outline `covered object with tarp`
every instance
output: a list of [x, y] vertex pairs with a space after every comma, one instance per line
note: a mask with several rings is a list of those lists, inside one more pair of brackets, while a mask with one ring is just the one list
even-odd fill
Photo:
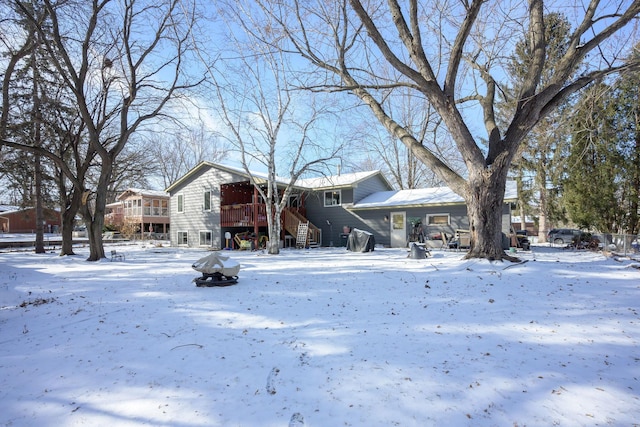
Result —
[[240, 265], [236, 262], [218, 252], [214, 252], [195, 262], [192, 266], [193, 269], [202, 273], [202, 277], [197, 278], [193, 280], [198, 287], [225, 286], [236, 284], [238, 279], [237, 275], [240, 269]]
[[357, 252], [367, 252], [374, 251], [375, 244], [375, 240], [374, 235], [366, 231], [354, 228], [349, 235], [347, 241], [346, 249], [350, 251]]

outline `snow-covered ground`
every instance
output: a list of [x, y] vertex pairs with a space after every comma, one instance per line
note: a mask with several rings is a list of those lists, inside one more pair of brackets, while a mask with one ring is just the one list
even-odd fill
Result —
[[5, 426], [354, 426], [635, 426], [640, 420], [640, 272], [635, 261], [595, 254], [534, 246], [533, 252], [519, 254], [528, 263], [514, 264], [462, 259], [462, 253], [437, 251], [427, 260], [410, 259], [403, 249], [378, 249], [371, 253], [351, 253], [339, 248], [283, 251], [278, 257], [248, 252], [225, 252], [242, 265], [237, 286], [200, 288], [191, 283], [199, 274], [190, 267], [206, 251], [137, 245], [113, 246], [127, 255], [124, 262], [86, 262], [87, 248], [77, 248], [78, 256], [60, 257], [55, 253], [37, 255], [30, 252], [0, 253], [0, 425]]

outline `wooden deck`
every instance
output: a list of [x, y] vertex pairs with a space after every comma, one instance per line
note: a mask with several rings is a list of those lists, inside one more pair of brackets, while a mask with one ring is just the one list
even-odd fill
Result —
[[222, 227], [253, 227], [256, 225], [259, 227], [266, 227], [267, 225], [266, 205], [262, 204], [238, 204], [221, 206], [220, 213], [220, 223]]
[[[220, 213], [220, 223], [222, 227], [242, 227], [249, 228], [268, 227], [267, 220], [266, 205], [249, 203], [251, 204], [238, 204], [221, 206]], [[282, 231], [294, 236], [298, 234], [298, 227], [300, 223], [308, 223], [308, 242], [320, 242], [320, 230], [307, 219], [299, 209], [286, 209], [282, 214]]]

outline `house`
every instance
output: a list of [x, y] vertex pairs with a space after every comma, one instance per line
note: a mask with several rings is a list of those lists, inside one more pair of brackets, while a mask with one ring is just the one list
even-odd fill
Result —
[[526, 230], [528, 236], [538, 236], [539, 230], [538, 226], [537, 219], [530, 216], [525, 216], [524, 229], [522, 225], [522, 217], [513, 215], [512, 218], [512, 226], [515, 231]]
[[[346, 236], [353, 227], [373, 232], [377, 244], [389, 245], [388, 232], [388, 224], [384, 220], [384, 213], [380, 212], [376, 215], [370, 215], [365, 219], [352, 209], [358, 203], [369, 195], [392, 190], [392, 186], [380, 171], [371, 171], [343, 174], [332, 176], [299, 180], [298, 184], [306, 192], [305, 207], [309, 220], [322, 228], [323, 246], [346, 246]], [[406, 243], [406, 239], [402, 246]]]
[[[267, 235], [267, 224], [266, 207], [257, 190], [250, 182], [249, 175], [243, 170], [204, 161], [200, 163], [166, 189], [170, 196], [171, 238], [172, 245], [178, 245], [225, 248], [238, 247], [239, 243], [235, 236], [252, 237], [258, 245], [261, 237]], [[299, 224], [308, 222], [304, 205], [304, 192], [297, 187], [290, 196], [282, 220], [283, 235], [282, 241], [292, 245], [292, 236], [296, 235]], [[313, 224], [309, 224], [309, 242], [320, 242], [320, 230]], [[254, 173], [259, 181], [257, 185], [266, 185], [266, 178]], [[281, 181], [279, 187], [284, 188], [285, 182]]]
[[[0, 231], [8, 233], [35, 233], [36, 229], [36, 212], [35, 208], [20, 208], [12, 206], [0, 206]], [[61, 225], [61, 221], [60, 212], [53, 209], [43, 208], [44, 224], [44, 233], [57, 233]]]
[[[290, 247], [296, 239], [299, 224], [309, 223], [309, 244], [313, 242], [323, 246], [344, 246], [349, 229], [357, 228], [373, 233], [377, 244], [394, 247], [405, 247], [415, 224], [420, 225], [427, 236], [434, 238], [434, 245], [441, 245], [440, 235], [445, 232], [450, 236], [469, 227], [464, 200], [446, 187], [395, 191], [380, 170], [298, 180], [283, 212], [281, 244]], [[257, 191], [250, 182], [248, 174], [243, 170], [203, 161], [165, 190], [170, 194], [171, 236], [172, 245], [226, 248], [238, 247], [235, 235], [251, 235], [257, 240], [267, 233], [266, 208]], [[516, 200], [516, 186], [508, 182], [503, 209], [503, 231], [508, 234], [510, 229], [510, 203]], [[257, 185], [267, 184], [263, 176], [254, 174], [258, 179]], [[278, 186], [283, 189], [287, 181], [280, 178]]]
[[[469, 223], [466, 204], [463, 198], [447, 187], [432, 187], [434, 188], [414, 189], [373, 193], [360, 200], [347, 209], [360, 218], [363, 222], [371, 224], [379, 223], [380, 217], [384, 216], [385, 223], [380, 231], [381, 235], [387, 237], [382, 241], [392, 247], [402, 247], [406, 245], [407, 239], [415, 229], [421, 228], [426, 238], [426, 245], [440, 248], [443, 242], [441, 235], [446, 234], [450, 239], [469, 229]], [[506, 186], [504, 200], [502, 207], [502, 230], [506, 235], [510, 235], [511, 219], [511, 204], [517, 200], [517, 189], [515, 182], [509, 181]]]
[[169, 210], [169, 196], [163, 191], [149, 190], [133, 188], [129, 188], [117, 196], [117, 201], [106, 206], [105, 221], [105, 225], [121, 230], [127, 224], [134, 226], [138, 233], [146, 234], [149, 233], [162, 237], [169, 234], [170, 221]]

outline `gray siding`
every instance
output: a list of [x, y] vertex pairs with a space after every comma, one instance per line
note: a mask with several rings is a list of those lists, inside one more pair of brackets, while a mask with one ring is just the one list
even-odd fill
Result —
[[[345, 226], [360, 228], [365, 229], [365, 223], [361, 221], [350, 212], [345, 209], [345, 205], [353, 203], [354, 190], [346, 187], [341, 190], [341, 199], [342, 205], [324, 207], [324, 190], [307, 193], [305, 206], [307, 218], [314, 224], [322, 230], [322, 240], [321, 245], [328, 246], [333, 242], [333, 246], [339, 246], [341, 241], [340, 234]], [[327, 224], [327, 220], [331, 222], [331, 226]]]
[[[325, 208], [325, 217], [333, 223], [333, 235], [329, 235], [330, 229], [323, 218], [321, 223], [319, 217], [315, 223], [323, 229], [323, 244], [328, 245], [332, 236], [334, 245], [338, 247], [341, 242], [342, 225], [346, 225], [368, 231], [374, 235], [376, 243], [385, 246], [390, 246], [391, 240], [391, 225], [388, 220], [393, 212], [405, 212], [407, 221], [406, 227], [407, 238], [411, 232], [412, 226], [410, 222], [411, 218], [418, 218], [422, 221], [424, 230], [428, 237], [444, 232], [451, 236], [459, 229], [469, 230], [469, 226], [466, 205], [448, 205], [444, 206], [406, 207], [388, 207], [376, 209], [358, 210], [351, 211], [340, 207]], [[436, 215], [445, 214], [449, 215], [449, 224], [445, 226], [427, 226], [427, 215]], [[509, 206], [505, 203], [503, 214], [503, 232], [508, 233], [510, 225], [510, 217]]]
[[[403, 207], [389, 207], [354, 211], [359, 217], [363, 219], [366, 225], [357, 228], [369, 227], [364, 229], [373, 233], [376, 239], [376, 243], [386, 246], [390, 246], [391, 240], [391, 225], [388, 220], [393, 212], [405, 212], [406, 218], [406, 227], [407, 239], [412, 229], [411, 219], [416, 218], [420, 218], [424, 226], [424, 230], [427, 235], [433, 235], [442, 232], [453, 234], [456, 229], [468, 229], [469, 225], [465, 205], [450, 205], [448, 206]], [[427, 215], [448, 214], [450, 223], [446, 226], [426, 226]]]
[[[313, 191], [307, 194], [306, 205], [307, 216], [311, 222], [322, 230], [322, 246], [329, 246], [332, 242], [335, 247], [347, 242], [341, 237], [344, 226], [365, 230], [374, 233], [376, 243], [389, 244], [389, 230], [386, 231], [386, 243], [385, 243], [384, 228], [389, 228], [384, 221], [384, 214], [379, 212], [371, 215], [362, 216], [360, 212], [351, 211], [346, 208], [373, 193], [381, 191], [387, 191], [391, 189], [379, 174], [360, 182], [353, 187], [340, 188], [341, 194], [341, 206], [324, 207], [324, 190]], [[327, 224], [329, 220], [331, 225]]]
[[[361, 229], [373, 233], [377, 244], [389, 246], [391, 233], [389, 220], [392, 212], [405, 212], [407, 220], [406, 228], [408, 237], [412, 227], [410, 220], [414, 218], [421, 218], [427, 236], [445, 232], [452, 236], [456, 229], [469, 229], [469, 224], [465, 204], [455, 205], [413, 207], [384, 207], [359, 210], [348, 209], [354, 203], [375, 192], [389, 190], [388, 186], [380, 176], [376, 175], [359, 183], [353, 187], [341, 188], [341, 205], [324, 207], [324, 190], [312, 191], [306, 194], [305, 205], [308, 219], [322, 230], [322, 246], [340, 246], [347, 242], [342, 236], [344, 226]], [[188, 247], [200, 247], [200, 231], [210, 231], [212, 235], [212, 246], [221, 248], [226, 246], [220, 224], [220, 184], [247, 181], [246, 177], [230, 172], [212, 167], [204, 167], [170, 193], [171, 239], [172, 245], [177, 245], [178, 232], [188, 232]], [[449, 224], [445, 226], [428, 226], [426, 216], [435, 214], [449, 214]], [[509, 205], [505, 203], [503, 213], [503, 231], [508, 234], [511, 226]], [[203, 211], [204, 193], [207, 189], [212, 190], [211, 211]], [[184, 212], [177, 213], [177, 195], [183, 195]]]
[[357, 203], [365, 197], [369, 195], [377, 192], [393, 190], [385, 183], [380, 175], [375, 175], [374, 177], [365, 180], [357, 184], [353, 190], [353, 203]]
[[[200, 231], [212, 231], [212, 247], [224, 247], [224, 243], [220, 223], [220, 185], [226, 183], [246, 181], [244, 177], [225, 171], [212, 168], [203, 168], [202, 172], [198, 174], [170, 193], [171, 241], [172, 246], [176, 246], [179, 232], [188, 232], [188, 247], [200, 247]], [[204, 192], [209, 189], [212, 191], [211, 200], [211, 211], [204, 211]], [[183, 212], [178, 212], [178, 195], [183, 195]]]

